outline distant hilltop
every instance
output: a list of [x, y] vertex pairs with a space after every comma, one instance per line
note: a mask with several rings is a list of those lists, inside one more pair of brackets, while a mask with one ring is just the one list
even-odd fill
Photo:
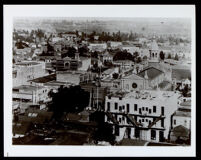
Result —
[[73, 31], [77, 30], [86, 32], [90, 32], [94, 31], [99, 32], [119, 32], [117, 31], [126, 32], [135, 32], [147, 34], [153, 33], [156, 34], [172, 34], [191, 35], [191, 20], [187, 18], [107, 18], [85, 17], [78, 17], [76, 18], [72, 17], [64, 18], [66, 17], [50, 18], [38, 17], [40, 18], [32, 17], [28, 18], [14, 18], [14, 28], [17, 29], [31, 30], [34, 29], [42, 29], [46, 31], [54, 32], [59, 31], [57, 32], [68, 31]]

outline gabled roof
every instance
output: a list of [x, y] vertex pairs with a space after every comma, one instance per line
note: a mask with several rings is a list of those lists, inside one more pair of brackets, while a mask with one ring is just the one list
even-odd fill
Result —
[[144, 80], [144, 77], [140, 76], [136, 74], [132, 73], [132, 74], [126, 76], [121, 79], [135, 79]]
[[164, 72], [160, 70], [153, 67], [150, 67], [145, 69], [139, 73], [138, 74], [139, 76], [144, 77], [145, 75], [145, 73], [146, 71], [149, 79], [153, 79], [160, 75], [164, 73]]
[[154, 50], [158, 50], [159, 49], [158, 46], [157, 42], [154, 40], [151, 44], [151, 48], [149, 49]]

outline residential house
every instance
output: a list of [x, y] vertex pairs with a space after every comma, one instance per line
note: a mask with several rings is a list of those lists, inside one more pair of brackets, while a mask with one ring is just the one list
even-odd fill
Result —
[[22, 85], [21, 86], [13, 87], [13, 90], [12, 95], [13, 101], [24, 102], [31, 102], [35, 104], [39, 103], [43, 103], [44, 101], [44, 103], [50, 101], [50, 99], [48, 95], [49, 89], [45, 87], [41, 86]]
[[113, 49], [118, 49], [119, 48], [120, 49], [122, 45], [122, 42], [110, 41], [109, 44], [110, 48]]
[[81, 65], [77, 68], [79, 69], [77, 70], [86, 71], [91, 67], [91, 58], [87, 57], [79, 57], [79, 58], [81, 62]]
[[119, 68], [117, 67], [113, 68], [110, 68], [106, 70], [103, 72], [102, 71], [101, 78], [104, 79], [109, 77], [112, 78], [114, 73], [119, 73]]
[[106, 50], [107, 48], [107, 44], [105, 43], [89, 43], [89, 46], [88, 47], [90, 51], [95, 52], [93, 51], [97, 51], [101, 52]]
[[118, 61], [113, 61], [113, 64], [117, 66], [120, 66], [120, 69], [121, 71], [128, 70], [132, 69], [134, 65], [134, 62], [130, 60], [116, 60]]
[[93, 81], [95, 77], [95, 74], [83, 71], [58, 71], [56, 75], [56, 81], [61, 82], [70, 83], [75, 85], [79, 85], [82, 82]]
[[187, 100], [189, 101], [181, 102], [179, 105], [177, 111], [176, 110], [172, 117], [172, 123], [171, 130], [172, 128], [170, 135], [170, 140], [174, 142], [178, 140], [179, 139], [187, 140], [190, 139], [191, 125], [191, 100]]
[[140, 51], [139, 47], [137, 47], [133, 45], [123, 45], [122, 48], [123, 52], [125, 50], [133, 55], [136, 51], [137, 52], [139, 53]]
[[100, 59], [103, 63], [106, 62], [113, 62], [113, 56], [107, 52], [104, 53], [100, 55]]

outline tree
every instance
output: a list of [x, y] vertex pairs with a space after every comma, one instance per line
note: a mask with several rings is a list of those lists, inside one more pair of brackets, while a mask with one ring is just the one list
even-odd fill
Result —
[[159, 55], [161, 60], [164, 60], [165, 56], [162, 50]]
[[169, 52], [168, 57], [168, 59], [171, 59], [171, 54]]
[[40, 40], [43, 36], [44, 38], [44, 32], [40, 29], [39, 28], [36, 32], [36, 36], [40, 38]]
[[184, 89], [182, 91], [182, 95], [185, 97], [187, 97], [189, 90], [189, 89], [188, 85], [185, 85]]
[[120, 76], [119, 75], [118, 73], [114, 73], [113, 76], [114, 79], [116, 79]]
[[174, 60], [178, 61], [179, 59], [178, 55], [176, 53]]
[[133, 55], [132, 57], [131, 53], [129, 53], [125, 50], [126, 51], [120, 51], [115, 54], [113, 58], [114, 61], [119, 60], [132, 60], [133, 62]]
[[136, 58], [140, 55], [139, 54], [137, 51], [133, 53], [134, 58]]
[[78, 52], [80, 53], [80, 56], [82, 56], [86, 57], [87, 56], [86, 53], [88, 52], [88, 48], [85, 46], [78, 48]]
[[141, 57], [137, 57], [136, 63], [138, 63], [142, 62], [142, 61]]
[[54, 116], [56, 119], [60, 119], [64, 112], [69, 113], [77, 113], [83, 111], [85, 107], [87, 107], [89, 103], [89, 92], [87, 92], [84, 90], [79, 86], [72, 86], [68, 88], [67, 87], [63, 87], [61, 86], [58, 90], [58, 92], [56, 93], [52, 93], [54, 92], [50, 91], [49, 96], [52, 97], [52, 102], [49, 106], [49, 110], [53, 111], [54, 115]]
[[98, 52], [96, 51], [91, 53], [91, 57], [96, 58], [98, 58]]
[[147, 56], [143, 56], [143, 60], [147, 60]]
[[104, 123], [104, 119], [105, 113], [100, 111], [95, 111], [97, 112], [92, 113], [90, 117], [91, 120], [97, 122], [98, 126], [97, 124], [97, 129], [93, 134], [92, 138], [96, 141], [106, 141], [112, 143], [110, 144], [114, 144], [115, 140], [115, 135], [113, 133], [113, 129], [111, 125], [105, 122]]
[[49, 53], [53, 53], [54, 51], [54, 47], [48, 43], [47, 44], [47, 52]]
[[62, 58], [66, 57], [67, 56], [73, 58], [75, 57], [76, 49], [73, 47], [69, 47], [67, 52], [62, 54]]

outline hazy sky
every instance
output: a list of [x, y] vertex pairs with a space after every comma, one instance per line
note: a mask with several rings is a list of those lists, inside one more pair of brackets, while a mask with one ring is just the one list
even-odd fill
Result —
[[25, 18], [21, 17], [19, 18], [15, 18], [14, 21], [14, 28], [19, 29], [34, 29], [38, 28], [51, 31], [58, 30], [58, 29], [63, 30], [68, 30], [68, 31], [76, 29], [77, 30], [83, 30], [83, 28], [87, 28], [89, 31], [93, 30], [102, 31], [115, 32], [119, 30], [123, 32], [128, 32], [132, 31], [137, 32], [142, 32], [142, 28], [145, 28], [144, 32], [151, 33], [151, 32], [155, 32], [167, 34], [178, 34], [176, 33], [185, 34], [189, 34], [191, 30], [191, 19], [183, 18], [134, 18], [136, 17], [130, 18], [116, 18], [87, 17], [56, 17], [58, 18], [52, 17], [54, 18], [41, 17], [35, 18], [37, 17], [31, 17]]

